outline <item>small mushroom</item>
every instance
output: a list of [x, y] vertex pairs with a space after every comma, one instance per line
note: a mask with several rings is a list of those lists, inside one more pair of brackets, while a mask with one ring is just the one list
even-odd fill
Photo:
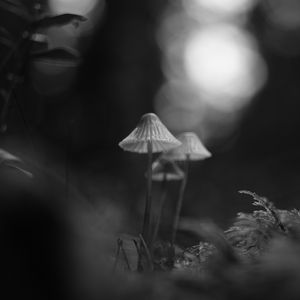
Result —
[[148, 113], [142, 116], [136, 128], [123, 140], [118, 144], [121, 148], [127, 151], [141, 153], [148, 153], [147, 189], [146, 201], [142, 234], [147, 242], [149, 242], [150, 219], [151, 209], [151, 200], [152, 178], [152, 153], [167, 151], [173, 148], [182, 145], [168, 130], [162, 123], [156, 115], [152, 113]]
[[178, 226], [179, 218], [183, 200], [185, 190], [188, 178], [188, 174], [189, 164], [190, 161], [201, 160], [211, 157], [211, 153], [207, 150], [200, 140], [198, 136], [193, 132], [185, 132], [176, 137], [180, 140], [182, 144], [178, 147], [173, 149], [164, 154], [165, 158], [184, 162], [184, 171], [185, 175], [183, 178], [180, 189], [178, 201], [176, 207], [175, 216], [173, 225], [171, 241], [172, 245], [174, 244], [176, 238], [176, 234]]
[[158, 159], [153, 162], [152, 167], [152, 181], [158, 181], [162, 183], [162, 192], [160, 200], [158, 212], [157, 221], [155, 225], [154, 231], [152, 239], [152, 244], [155, 242], [158, 232], [160, 224], [162, 211], [163, 209], [167, 193], [167, 181], [171, 181], [180, 180], [184, 177], [184, 174], [175, 161], [165, 159], [162, 154]]
[[153, 162], [152, 167], [152, 180], [155, 181], [166, 181], [181, 180], [184, 176], [184, 174], [175, 161], [166, 159], [162, 156], [165, 154], [162, 154], [158, 159]]

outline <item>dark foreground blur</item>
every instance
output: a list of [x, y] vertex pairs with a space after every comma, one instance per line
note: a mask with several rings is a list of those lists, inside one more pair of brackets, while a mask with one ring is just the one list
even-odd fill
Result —
[[298, 214], [295, 220], [286, 215], [282, 222], [289, 232], [275, 233], [268, 237], [267, 228], [253, 227], [253, 223], [239, 225], [252, 230], [251, 237], [245, 235], [238, 247], [243, 247], [243, 242], [251, 242], [246, 246], [249, 251], [261, 242], [257, 239], [270, 240], [261, 253], [251, 260], [241, 260], [227, 249], [220, 241], [216, 240], [218, 254], [200, 269], [194, 268], [186, 264], [180, 264], [170, 272], [157, 271], [143, 274], [128, 271], [122, 258], [119, 262], [117, 269], [113, 272], [116, 239], [117, 235], [109, 230], [99, 219], [94, 210], [87, 206], [72, 189], [69, 193], [70, 200], [66, 201], [66, 194], [60, 183], [48, 174], [39, 173], [39, 179], [26, 178], [16, 170], [2, 167], [0, 176], [1, 188], [0, 223], [1, 253], [1, 297], [8, 299], [127, 299], [213, 299], [300, 299], [300, 249], [299, 232]]

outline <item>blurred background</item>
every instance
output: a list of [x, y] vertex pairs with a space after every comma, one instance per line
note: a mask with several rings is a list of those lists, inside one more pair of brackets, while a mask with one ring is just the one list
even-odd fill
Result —
[[[238, 194], [238, 190], [249, 190], [269, 198], [280, 209], [300, 208], [300, 117], [300, 2], [296, 0], [129, 0], [63, 0], [23, 1], [11, 0], [0, 2], [0, 52], [3, 59], [9, 51], [2, 36], [9, 32], [16, 41], [23, 36], [26, 25], [23, 12], [41, 12], [46, 15], [69, 13], [80, 14], [88, 19], [84, 22], [48, 27], [35, 35], [33, 39], [47, 41], [49, 49], [62, 48], [81, 57], [79, 61], [54, 58], [25, 60], [24, 76], [13, 91], [7, 117], [7, 129], [2, 127], [0, 147], [22, 159], [26, 170], [32, 172], [34, 178], [23, 180], [20, 174], [11, 181], [11, 177], [1, 173], [0, 205], [3, 252], [1, 264], [14, 280], [18, 280], [27, 290], [31, 276], [37, 280], [40, 292], [33, 283], [32, 288], [38, 300], [46, 290], [57, 300], [61, 287], [71, 283], [70, 275], [79, 276], [82, 289], [91, 290], [98, 288], [104, 264], [111, 268], [118, 235], [125, 233], [135, 236], [140, 232], [145, 201], [146, 182], [144, 177], [147, 160], [145, 156], [123, 151], [118, 145], [135, 127], [143, 113], [155, 112], [174, 135], [187, 131], [195, 131], [214, 156], [204, 161], [192, 163], [181, 216], [199, 219], [210, 219], [226, 230], [238, 211], [251, 211], [250, 199]], [[168, 197], [163, 216], [163, 234], [168, 235], [180, 184], [173, 182], [168, 185]], [[3, 100], [12, 69], [0, 74], [0, 95]], [[157, 207], [161, 186], [154, 182], [154, 211]], [[186, 242], [184, 235], [177, 235], [180, 245], [187, 246], [197, 241]], [[62, 276], [67, 269], [67, 279], [57, 278], [57, 269]], [[101, 254], [110, 253], [111, 261]], [[72, 273], [75, 260], [77, 272]]]
[[[134, 129], [142, 114], [154, 111], [174, 135], [186, 131], [195, 131], [214, 156], [206, 161], [193, 163], [184, 201], [182, 215], [196, 218], [211, 219], [225, 229], [232, 221], [237, 212], [250, 210], [250, 201], [237, 194], [238, 190], [249, 190], [268, 197], [280, 208], [299, 208], [300, 156], [300, 102], [300, 3], [296, 0], [171, 0], [134, 0], [124, 1], [108, 0], [51, 0], [39, 2], [48, 14], [75, 13], [87, 17], [87, 21], [78, 25], [54, 26], [47, 30], [49, 48], [65, 47], [77, 50], [81, 57], [79, 64], [71, 64], [54, 61], [33, 61], [27, 64], [25, 81], [16, 90], [17, 106], [12, 104], [9, 109], [7, 131], [2, 134], [1, 147], [21, 157], [31, 166], [53, 178], [62, 191], [67, 187], [69, 198], [75, 196], [101, 218], [99, 227], [109, 230], [137, 234], [141, 225], [144, 206], [146, 156], [122, 151], [117, 144]], [[168, 203], [165, 217], [171, 216], [177, 196], [178, 184], [169, 185]], [[22, 24], [9, 24], [18, 32], [23, 32]], [[160, 192], [160, 186], [154, 183], [155, 200]], [[24, 2], [28, 7], [36, 3], [29, 0]], [[2, 19], [3, 26], [9, 20]]]

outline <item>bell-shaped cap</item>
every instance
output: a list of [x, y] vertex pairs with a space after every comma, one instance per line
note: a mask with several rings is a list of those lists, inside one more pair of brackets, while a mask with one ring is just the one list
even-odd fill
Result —
[[203, 160], [207, 158], [211, 157], [211, 153], [207, 150], [200, 140], [198, 136], [193, 132], [184, 132], [177, 136], [177, 139], [182, 143], [179, 147], [172, 149], [164, 154], [164, 158], [174, 160], [186, 160], [188, 155], [190, 160]]
[[152, 180], [157, 181], [163, 181], [164, 179], [168, 181], [180, 180], [184, 177], [184, 173], [174, 161], [164, 159], [160, 157], [152, 163]]
[[150, 140], [152, 147], [152, 152], [160, 152], [169, 150], [175, 147], [177, 147], [181, 144], [169, 131], [162, 123], [156, 115], [152, 113], [148, 113], [143, 115], [136, 128], [123, 140], [118, 144], [121, 148], [127, 151], [142, 153], [148, 153], [148, 143]]

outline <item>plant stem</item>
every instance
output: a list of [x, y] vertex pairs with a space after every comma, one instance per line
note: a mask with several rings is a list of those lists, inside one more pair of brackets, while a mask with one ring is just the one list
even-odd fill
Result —
[[152, 142], [150, 139], [147, 143], [148, 157], [148, 161], [147, 180], [146, 203], [145, 205], [144, 220], [142, 234], [146, 241], [149, 242], [150, 238], [150, 224], [151, 204], [151, 199], [152, 179]]
[[71, 136], [71, 126], [68, 121], [66, 125], [66, 133], [65, 152], [65, 196], [67, 203], [69, 199], [70, 185], [70, 157], [69, 159], [70, 154], [71, 140], [70, 142]]
[[139, 236], [141, 242], [141, 246], [144, 248], [148, 262], [148, 265], [151, 271], [153, 270], [153, 264], [151, 256], [151, 254], [147, 245], [142, 235], [140, 233]]
[[142, 264], [141, 259], [142, 261], [142, 255], [140, 246], [139, 246], [137, 241], [134, 238], [133, 241], [136, 248], [138, 256], [137, 263], [137, 270], [138, 272], [142, 272], [143, 271]]
[[184, 162], [184, 175], [180, 188], [178, 201], [176, 207], [175, 216], [172, 231], [171, 241], [171, 245], [173, 246], [176, 238], [176, 234], [178, 226], [180, 214], [181, 210], [185, 191], [188, 178], [189, 162], [189, 156], [187, 153], [186, 158], [186, 159]]
[[166, 173], [165, 172], [163, 176], [162, 187], [162, 192], [160, 200], [159, 208], [158, 213], [157, 220], [154, 231], [152, 239], [152, 244], [154, 243], [157, 237], [159, 229], [161, 218], [163, 208], [166, 198], [167, 190], [166, 186], [167, 187]]

